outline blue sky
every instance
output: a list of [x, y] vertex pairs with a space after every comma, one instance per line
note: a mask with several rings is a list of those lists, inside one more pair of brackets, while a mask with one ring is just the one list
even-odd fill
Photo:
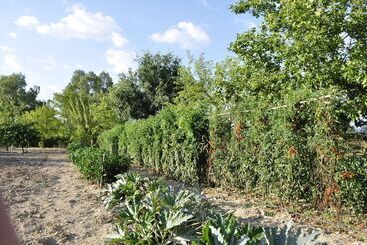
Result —
[[136, 66], [134, 58], [138, 55], [147, 50], [164, 53], [170, 51], [181, 57], [185, 62], [187, 49], [195, 55], [202, 53], [210, 60], [219, 61], [231, 54], [228, 50], [229, 43], [235, 39], [236, 35], [258, 24], [256, 19], [248, 15], [237, 16], [229, 11], [229, 5], [235, 1], [219, 0], [158, 0], [154, 1], [144, 0], [129, 1], [125, 0], [82, 0], [78, 1], [64, 0], [17, 0], [1, 0], [0, 17], [0, 74], [9, 74], [13, 72], [21, 72], [25, 74], [29, 86], [37, 85], [41, 87], [40, 99], [51, 99], [54, 92], [60, 92], [70, 80], [72, 73], [75, 69], [81, 69], [98, 73], [103, 70], [108, 71], [114, 79], [115, 83], [118, 74]]

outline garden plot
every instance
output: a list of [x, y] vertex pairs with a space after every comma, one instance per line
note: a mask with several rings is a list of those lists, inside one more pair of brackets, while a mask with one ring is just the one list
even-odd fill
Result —
[[33, 149], [28, 153], [22, 154], [16, 152], [12, 154], [3, 152], [0, 153], [0, 191], [9, 209], [12, 221], [21, 239], [27, 244], [103, 244], [105, 236], [111, 232], [112, 227], [110, 214], [105, 211], [99, 198], [99, 189], [84, 180], [74, 166], [67, 160], [65, 152], [61, 150], [45, 150]]

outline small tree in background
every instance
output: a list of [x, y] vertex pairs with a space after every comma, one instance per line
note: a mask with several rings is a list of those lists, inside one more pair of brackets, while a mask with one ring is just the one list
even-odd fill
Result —
[[65, 126], [60, 119], [56, 118], [56, 110], [50, 107], [50, 106], [46, 104], [40, 107], [39, 107], [34, 110], [27, 112], [22, 115], [22, 120], [25, 124], [29, 124], [33, 125], [36, 130], [40, 133], [40, 146], [43, 147], [51, 144], [48, 142], [56, 142], [66, 138], [66, 130]]
[[37, 146], [38, 143], [40, 139], [40, 135], [38, 131], [30, 124], [18, 123], [13, 123], [15, 124], [2, 125], [0, 128], [0, 143], [5, 146], [8, 150], [9, 146], [21, 147], [22, 148], [22, 152], [24, 152], [24, 147]]

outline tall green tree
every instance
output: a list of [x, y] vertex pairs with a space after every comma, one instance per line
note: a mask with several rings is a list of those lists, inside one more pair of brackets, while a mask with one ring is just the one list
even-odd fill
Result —
[[57, 116], [56, 110], [46, 104], [28, 112], [25, 112], [22, 116], [22, 121], [27, 124], [31, 124], [40, 134], [40, 140], [41, 146], [48, 145], [48, 142], [52, 142], [56, 143], [59, 140], [65, 139], [67, 137], [65, 125], [63, 123]]
[[[73, 74], [71, 81], [61, 93], [55, 94], [54, 99], [56, 107], [57, 107], [62, 118], [64, 118], [72, 139], [83, 141], [86, 143], [94, 143], [100, 131], [107, 129], [100, 127], [104, 122], [102, 117], [98, 117], [94, 116], [99, 112], [93, 111], [99, 107], [95, 105], [100, 103], [103, 96], [107, 94], [112, 84], [112, 80], [108, 73], [103, 72], [98, 76], [92, 72], [87, 73], [81, 70], [76, 70]], [[112, 108], [108, 113], [113, 113]]]
[[130, 119], [140, 119], [145, 118], [154, 113], [150, 110], [151, 106], [149, 101], [142, 90], [139, 86], [138, 80], [136, 74], [131, 71], [127, 74], [120, 74], [119, 81], [112, 89], [109, 96], [112, 102], [114, 107], [118, 113], [118, 118], [122, 121], [126, 121]]
[[39, 87], [35, 86], [31, 88], [27, 91], [26, 88], [27, 85], [25, 77], [23, 74], [18, 73], [6, 76], [4, 75], [0, 76], [0, 124], [11, 122], [14, 122], [18, 116], [20, 116], [23, 112], [32, 110], [42, 103], [36, 99], [39, 92]]
[[182, 89], [178, 81], [178, 73], [181, 62], [179, 58], [170, 53], [165, 54], [145, 52], [142, 56], [137, 58], [138, 66], [137, 71], [130, 71], [125, 74], [120, 74], [119, 81], [114, 88], [111, 94], [114, 105], [117, 110], [121, 120], [146, 118], [150, 115], [154, 115], [157, 111], [161, 110], [165, 105], [173, 102], [178, 93]]
[[206, 61], [204, 56], [202, 55], [196, 59], [193, 57], [189, 56], [189, 65], [180, 67], [178, 82], [182, 88], [175, 100], [176, 103], [180, 103], [188, 105], [192, 103], [197, 103], [204, 104], [207, 106], [217, 108], [225, 108], [229, 109], [240, 95], [236, 93], [239, 89], [236, 87], [237, 75], [237, 71], [240, 66], [240, 61], [236, 58], [232, 57], [215, 64], [210, 61]]
[[178, 72], [180, 65], [180, 59], [171, 53], [163, 54], [158, 53], [154, 54], [147, 52], [143, 56], [138, 58], [138, 67], [136, 74], [138, 79], [138, 83], [150, 103], [150, 110], [154, 113], [162, 108], [165, 104], [173, 102], [173, 99], [181, 89], [177, 81], [178, 76]]
[[289, 90], [297, 90], [304, 87], [316, 90], [325, 89], [334, 89], [338, 91], [340, 114], [340, 118], [346, 126], [352, 120], [360, 121], [367, 116], [367, 5], [364, 0], [337, 0], [315, 1], [293, 0], [241, 0], [231, 6], [232, 11], [237, 14], [250, 13], [262, 20], [261, 25], [238, 35], [236, 40], [229, 47], [243, 60], [244, 65], [240, 71], [242, 79], [241, 84], [242, 88], [247, 94], [268, 96], [275, 99], [280, 97]]

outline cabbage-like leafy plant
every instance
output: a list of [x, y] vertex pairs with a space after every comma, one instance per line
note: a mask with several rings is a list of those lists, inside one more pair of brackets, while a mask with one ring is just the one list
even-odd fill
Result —
[[111, 244], [184, 244], [194, 239], [198, 236], [202, 224], [205, 217], [203, 205], [199, 196], [186, 190], [173, 188], [165, 184], [160, 180], [151, 180], [147, 178], [141, 178], [139, 175], [132, 173], [118, 176], [118, 180], [109, 186], [105, 193], [106, 197], [104, 200], [106, 207], [113, 210], [117, 213], [116, 224], [116, 234], [109, 238]]
[[205, 223], [202, 229], [202, 234], [199, 240], [192, 243], [195, 245], [244, 245], [259, 244], [263, 239], [264, 235], [264, 231], [262, 227], [255, 227], [249, 224], [242, 225], [238, 223], [238, 222], [232, 213], [223, 214], [217, 213], [212, 216], [209, 221]]

